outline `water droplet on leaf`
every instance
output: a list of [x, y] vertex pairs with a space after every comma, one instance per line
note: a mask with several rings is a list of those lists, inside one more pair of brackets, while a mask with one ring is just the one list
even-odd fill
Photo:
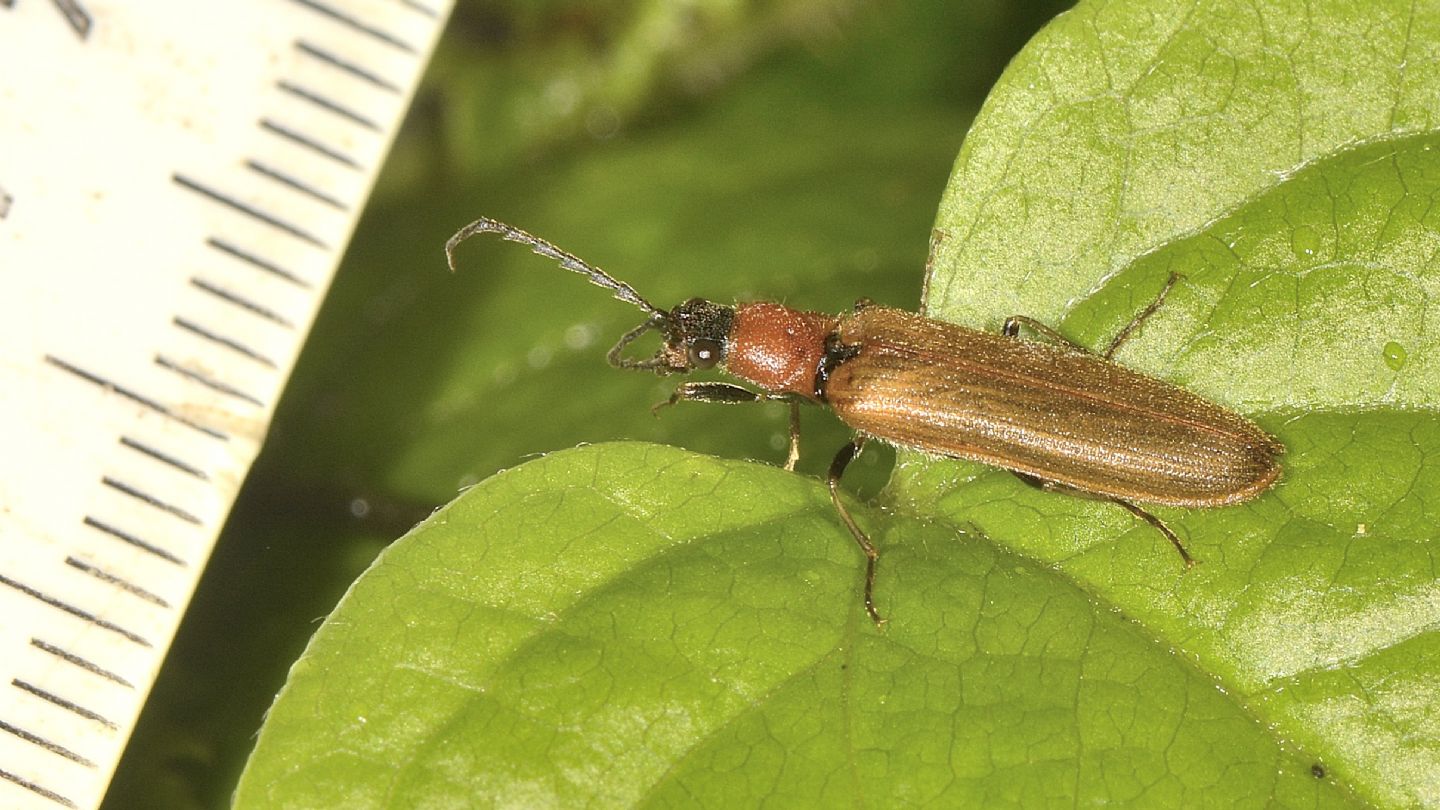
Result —
[[1386, 343], [1382, 350], [1382, 354], [1385, 362], [1392, 370], [1397, 371], [1401, 370], [1407, 362], [1407, 352], [1403, 346], [1397, 342], [1391, 341]]

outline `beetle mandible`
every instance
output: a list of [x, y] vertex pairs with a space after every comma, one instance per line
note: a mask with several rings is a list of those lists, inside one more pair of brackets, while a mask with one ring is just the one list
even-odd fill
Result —
[[[771, 301], [723, 305], [695, 297], [667, 311], [652, 305], [629, 285], [543, 239], [492, 219], [480, 218], [456, 232], [445, 247], [452, 272], [456, 247], [475, 234], [492, 233], [527, 246], [647, 313], [647, 320], [624, 334], [606, 356], [610, 366], [669, 374], [716, 368], [760, 388], [760, 392], [724, 382], [682, 382], [662, 407], [685, 400], [724, 403], [782, 400], [790, 404], [790, 443], [785, 469], [793, 469], [799, 454], [799, 406], [806, 403], [827, 405], [856, 433], [831, 462], [826, 481], [835, 510], [867, 558], [863, 605], [877, 626], [884, 623], [873, 601], [878, 549], [852, 517], [839, 496], [839, 479], [870, 438], [940, 456], [973, 460], [1009, 470], [1033, 486], [1111, 501], [1152, 525], [1170, 541], [1188, 568], [1195, 562], [1173, 530], [1135, 502], [1182, 507], [1212, 507], [1246, 502], [1270, 487], [1280, 476], [1283, 445], [1245, 417], [1179, 387], [1118, 365], [1110, 358], [1143, 320], [1156, 311], [1179, 277], [1173, 274], [1157, 297], [1096, 354], [1042, 323], [1018, 314], [1007, 319], [1000, 333], [984, 332], [861, 301], [848, 313], [839, 315], [797, 310]], [[638, 359], [623, 354], [627, 346], [652, 329], [664, 342], [653, 357]], [[1020, 338], [1022, 326], [1048, 338], [1049, 343]]]

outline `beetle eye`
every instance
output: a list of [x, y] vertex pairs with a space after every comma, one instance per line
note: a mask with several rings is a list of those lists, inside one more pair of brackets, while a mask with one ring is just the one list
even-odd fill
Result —
[[721, 360], [722, 348], [719, 342], [711, 339], [699, 338], [690, 343], [688, 349], [689, 361], [693, 367], [701, 369], [708, 369], [713, 367]]

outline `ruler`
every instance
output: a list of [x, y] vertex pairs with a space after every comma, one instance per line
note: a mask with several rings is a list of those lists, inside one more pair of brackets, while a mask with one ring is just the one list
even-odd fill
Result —
[[451, 0], [268, 0], [198, 4], [181, 0], [0, 0], [0, 808], [97, 807], [232, 502], [259, 448], [276, 403], [443, 23]]

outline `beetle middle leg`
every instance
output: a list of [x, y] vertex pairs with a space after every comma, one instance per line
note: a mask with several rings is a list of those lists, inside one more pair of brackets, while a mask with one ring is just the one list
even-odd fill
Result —
[[1027, 316], [1015, 315], [1006, 319], [1002, 328], [1002, 334], [1007, 337], [1018, 337], [1022, 325], [1046, 337], [1052, 341], [1072, 348], [1083, 353], [1093, 353], [1091, 350], [1071, 340], [1058, 331], [1042, 322]]
[[933, 275], [932, 271], [939, 249], [950, 236], [949, 232], [939, 228], [934, 228], [931, 233], [924, 268], [921, 300], [930, 300], [929, 289]]
[[785, 394], [780, 395], [755, 392], [740, 386], [721, 382], [685, 382], [680, 384], [668, 399], [653, 406], [652, 411], [657, 417], [660, 409], [685, 400], [725, 404], [748, 403], [780, 400], [790, 404], [789, 425], [789, 446], [784, 469], [792, 472], [799, 458], [799, 438], [800, 434], [799, 411], [801, 400], [797, 397]]
[[827, 476], [827, 484], [835, 509], [865, 555], [867, 560], [864, 590], [864, 606], [871, 619], [879, 628], [887, 621], [879, 615], [874, 605], [873, 596], [876, 565], [879, 553], [877, 548], [855, 521], [842, 502], [839, 492], [839, 482], [849, 464], [860, 454], [867, 440], [864, 435], [856, 435], [854, 439], [842, 447], [833, 460]]
[[1195, 566], [1195, 561], [1177, 535], [1158, 517], [1132, 502], [1123, 499], [1105, 495], [1099, 495], [1075, 488], [1026, 473], [1011, 471], [1015, 476], [1028, 485], [1047, 491], [1066, 493], [1073, 496], [1104, 500], [1122, 507], [1133, 515], [1147, 522], [1167, 539], [1179, 554], [1187, 570]]
[[1117, 333], [1101, 356], [1109, 360], [1122, 344], [1127, 341], [1136, 329], [1159, 309], [1171, 290], [1181, 277], [1178, 273], [1172, 271], [1169, 275], [1167, 282], [1154, 300], [1133, 317], [1131, 321]]
[[1068, 346], [1084, 353], [1097, 354], [1106, 359], [1111, 359], [1115, 353], [1133, 334], [1138, 327], [1159, 309], [1171, 290], [1181, 277], [1178, 273], [1172, 272], [1163, 288], [1155, 298], [1116, 334], [1103, 352], [1096, 352], [1075, 342], [1062, 334], [1057, 330], [1031, 317], [1016, 315], [1007, 318], [1002, 328], [1002, 335], [1009, 337], [1017, 337], [1023, 325], [1057, 343]]

